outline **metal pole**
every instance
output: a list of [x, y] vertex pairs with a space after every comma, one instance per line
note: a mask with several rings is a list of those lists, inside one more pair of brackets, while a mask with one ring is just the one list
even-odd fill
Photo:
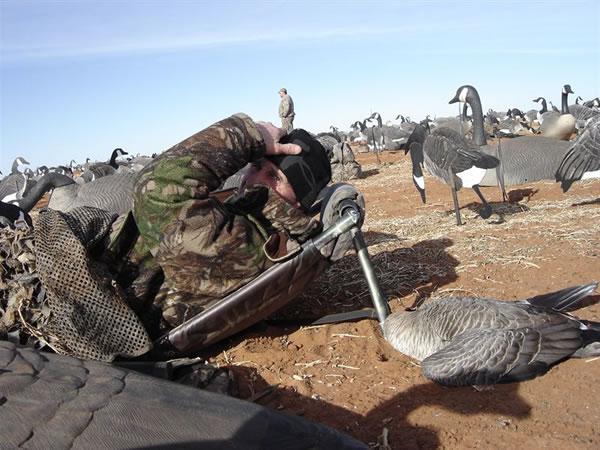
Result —
[[359, 259], [360, 264], [366, 279], [371, 297], [377, 313], [380, 324], [383, 324], [389, 313], [389, 309], [387, 304], [382, 295], [373, 266], [372, 266], [365, 241], [359, 228], [354, 226], [350, 231], [353, 238], [353, 242]]

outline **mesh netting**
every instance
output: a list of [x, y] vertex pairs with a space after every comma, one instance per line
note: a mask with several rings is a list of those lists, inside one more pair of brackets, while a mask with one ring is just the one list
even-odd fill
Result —
[[89, 257], [89, 251], [106, 237], [115, 216], [102, 210], [83, 206], [66, 214], [51, 209], [41, 212], [34, 229], [37, 271], [47, 294], [51, 315], [43, 331], [56, 337], [65, 353], [82, 358], [111, 361], [117, 356], [132, 357], [146, 353], [152, 346], [142, 323], [125, 302], [123, 295], [103, 266]]

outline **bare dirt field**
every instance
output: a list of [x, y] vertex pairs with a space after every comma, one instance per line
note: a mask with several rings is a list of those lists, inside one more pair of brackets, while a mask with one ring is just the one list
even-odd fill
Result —
[[[531, 381], [493, 386], [489, 389], [445, 388], [424, 379], [416, 362], [392, 349], [382, 338], [376, 321], [364, 321], [314, 327], [307, 326], [262, 324], [219, 345], [208, 355], [210, 362], [231, 368], [239, 382], [239, 397], [332, 426], [376, 447], [386, 428], [390, 448], [596, 449], [600, 447], [600, 360], [569, 360], [552, 368], [547, 374]], [[423, 205], [412, 183], [409, 158], [401, 152], [385, 152], [378, 165], [373, 154], [356, 154], [366, 177], [352, 181], [366, 196], [367, 215], [363, 230], [382, 289], [393, 311], [408, 307], [419, 297], [430, 295], [434, 298], [459, 294], [487, 296], [505, 300], [514, 300], [600, 279], [600, 181], [577, 183], [564, 195], [556, 182], [541, 182], [510, 188], [511, 204], [502, 204], [498, 188], [482, 189], [495, 210], [491, 218], [483, 221], [477, 214], [478, 198], [469, 188], [458, 192], [464, 226], [456, 227], [449, 188], [431, 178], [427, 179], [428, 204]], [[355, 253], [348, 253], [301, 298], [277, 317], [308, 320], [326, 314], [358, 309], [371, 304]], [[582, 318], [600, 321], [599, 304], [576, 312]]]

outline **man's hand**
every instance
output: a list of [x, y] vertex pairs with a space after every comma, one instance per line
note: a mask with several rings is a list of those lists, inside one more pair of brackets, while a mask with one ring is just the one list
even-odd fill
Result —
[[256, 122], [257, 129], [258, 129], [262, 136], [266, 146], [266, 155], [274, 155], [287, 154], [292, 155], [301, 153], [302, 150], [300, 146], [291, 143], [285, 144], [278, 143], [279, 141], [286, 133], [286, 131], [273, 125], [271, 122]]

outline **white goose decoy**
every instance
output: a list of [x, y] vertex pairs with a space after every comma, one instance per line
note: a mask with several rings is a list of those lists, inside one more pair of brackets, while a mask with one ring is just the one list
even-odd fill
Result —
[[[409, 149], [413, 166], [413, 178], [417, 187], [424, 201], [424, 177], [419, 177], [421, 160], [425, 168], [434, 176], [450, 186], [454, 203], [457, 225], [462, 225], [456, 192], [463, 187], [471, 187], [484, 204], [479, 213], [482, 218], [489, 218], [492, 212], [491, 207], [483, 196], [478, 185], [485, 175], [487, 169], [491, 169], [499, 166], [499, 160], [495, 157], [481, 152], [477, 142], [468, 141], [458, 132], [452, 129], [444, 127], [439, 127], [426, 137], [422, 147], [416, 138], [414, 142], [409, 142]], [[476, 90], [470, 86], [466, 85], [459, 88], [455, 96], [449, 103], [466, 102], [468, 94], [479, 97]], [[482, 128], [483, 118], [479, 101], [471, 105], [473, 112], [473, 121], [478, 120]], [[418, 138], [422, 139], [424, 133], [420, 132]], [[479, 110], [475, 109], [474, 104], [479, 105]]]
[[564, 84], [562, 92], [562, 110], [560, 115], [554, 120], [545, 119], [541, 126], [542, 135], [547, 137], [565, 140], [568, 140], [575, 130], [576, 126], [576, 118], [569, 112], [568, 99], [568, 94], [574, 93], [569, 84]]
[[566, 193], [574, 181], [596, 178], [600, 178], [600, 115], [591, 120], [580, 135], [570, 147], [568, 151], [557, 170], [555, 176], [557, 182], [561, 182], [562, 191]]
[[581, 320], [568, 313], [583, 306], [581, 302], [597, 288], [598, 282], [588, 284], [515, 302], [473, 297], [455, 297], [442, 299], [423, 306], [414, 311], [402, 311], [389, 315], [382, 324], [385, 339], [397, 350], [420, 361], [423, 374], [428, 378], [441, 384], [451, 386], [482, 385], [527, 380], [543, 374], [553, 365], [569, 357], [591, 357], [600, 355], [600, 323]]
[[0, 181], [0, 200], [9, 203], [19, 200], [23, 196], [28, 184], [28, 176], [23, 172], [19, 171], [19, 166], [30, 164], [24, 158], [19, 156], [13, 161], [11, 173]]

